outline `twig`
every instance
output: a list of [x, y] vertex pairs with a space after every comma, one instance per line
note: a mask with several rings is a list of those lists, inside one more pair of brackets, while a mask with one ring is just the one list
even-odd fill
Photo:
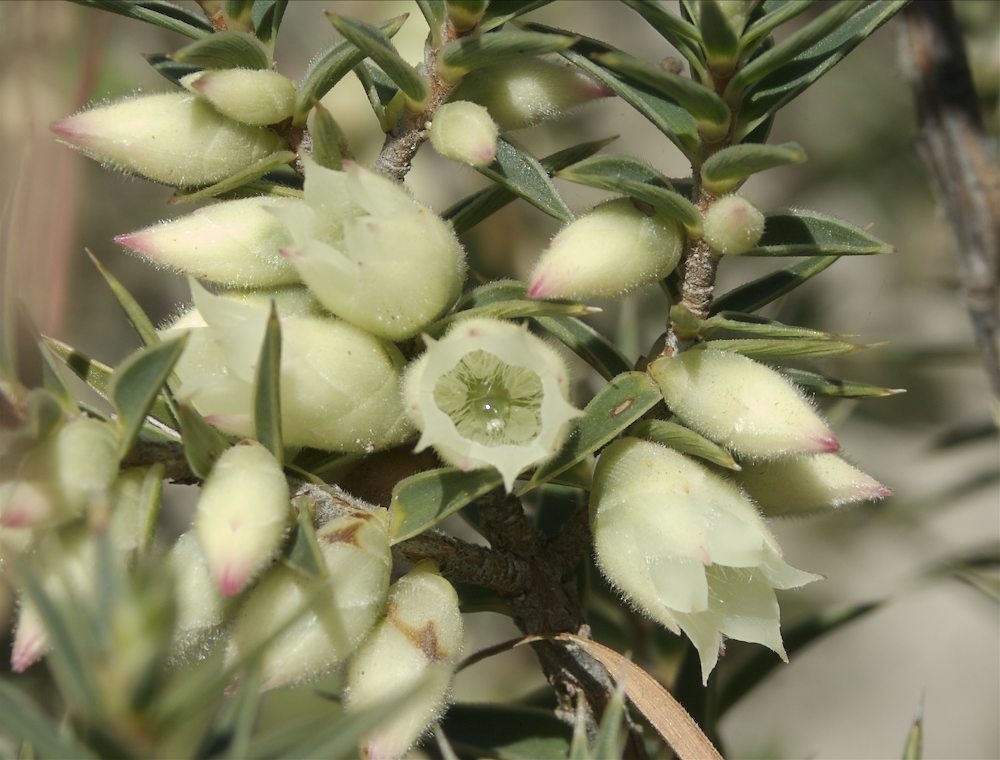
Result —
[[981, 116], [961, 36], [951, 3], [946, 0], [916, 0], [905, 9], [900, 27], [903, 65], [913, 87], [918, 110], [920, 155], [935, 186], [958, 243], [959, 269], [963, 297], [996, 402], [993, 415], [1000, 421], [1000, 209], [1000, 171], [983, 130]]

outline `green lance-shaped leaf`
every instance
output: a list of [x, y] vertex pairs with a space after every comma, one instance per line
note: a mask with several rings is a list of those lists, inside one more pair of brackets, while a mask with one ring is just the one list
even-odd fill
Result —
[[892, 246], [848, 223], [814, 211], [794, 209], [781, 209], [766, 214], [764, 232], [757, 245], [740, 255], [749, 256], [816, 256], [869, 255], [891, 253], [895, 250]]
[[673, 100], [695, 118], [703, 135], [710, 139], [720, 139], [728, 132], [732, 115], [728, 105], [713, 91], [692, 79], [678, 75], [627, 54], [615, 52], [595, 55], [594, 59], [599, 63], [615, 71], [627, 81], [641, 87], [649, 88], [666, 98]]
[[229, 442], [194, 409], [190, 402], [180, 401], [177, 406], [180, 426], [185, 457], [193, 473], [201, 479], [206, 478], [218, 457], [229, 447]]
[[485, 317], [505, 320], [551, 316], [585, 316], [600, 312], [600, 309], [575, 302], [544, 301], [524, 299], [513, 299], [500, 301], [451, 313], [425, 328], [424, 332], [433, 337], [438, 336], [456, 321], [473, 317]]
[[277, 460], [282, 465], [284, 454], [283, 447], [280, 394], [281, 342], [281, 330], [275, 303], [272, 301], [270, 314], [267, 321], [263, 343], [257, 365], [253, 395], [254, 427], [257, 440], [265, 446]]
[[[456, 233], [461, 234], [485, 219], [517, 198], [517, 195], [500, 185], [494, 185], [471, 195], [459, 201], [443, 213], [444, 218], [450, 221]], [[543, 157], [539, 162], [548, 174], [594, 154], [614, 141], [616, 136], [596, 141], [585, 142]]]
[[477, 26], [478, 31], [484, 33], [500, 27], [517, 17], [548, 5], [552, 0], [491, 0], [483, 18]]
[[769, 338], [808, 338], [824, 340], [837, 340], [842, 337], [814, 329], [785, 324], [778, 321], [752, 314], [727, 311], [715, 314], [702, 322], [696, 329], [699, 335], [709, 335], [718, 330], [725, 330], [734, 332], [754, 334]]
[[331, 13], [327, 13], [332, 24], [346, 39], [374, 61], [397, 86], [415, 103], [419, 104], [425, 102], [429, 94], [425, 80], [415, 69], [400, 56], [386, 34], [379, 28], [351, 18]]
[[192, 65], [205, 69], [220, 69], [237, 68], [261, 70], [270, 68], [270, 61], [267, 53], [258, 40], [253, 36], [242, 32], [232, 31], [224, 31], [202, 38], [172, 53], [168, 57], [179, 63]]
[[786, 339], [718, 339], [706, 341], [705, 345], [713, 349], [738, 353], [751, 358], [763, 360], [801, 358], [815, 358], [845, 355], [872, 347], [866, 345], [837, 340], [798, 338]]
[[237, 173], [218, 182], [191, 192], [185, 192], [177, 191], [167, 202], [177, 205], [196, 202], [228, 193], [238, 190], [271, 172], [291, 162], [297, 157], [293, 151], [277, 151], [259, 160]]
[[251, 11], [251, 18], [256, 36], [263, 42], [272, 44], [278, 33], [289, 0], [254, 0]]
[[176, 85], [181, 86], [180, 81], [183, 77], [203, 70], [203, 67], [185, 63], [180, 63], [170, 58], [168, 54], [142, 54], [149, 65], [153, 67], [155, 71]]
[[441, 42], [442, 27], [447, 16], [444, 0], [416, 0], [416, 3], [429, 28], [431, 36], [431, 42], [433, 46], [439, 47]]
[[501, 137], [498, 141], [495, 161], [486, 167], [477, 167], [478, 171], [500, 185], [524, 199], [547, 214], [564, 222], [572, 219], [572, 213], [553, 185], [547, 172], [537, 159]]
[[565, 345], [588, 364], [605, 379], [609, 380], [625, 372], [629, 372], [632, 367], [628, 360], [620, 353], [615, 345], [589, 325], [573, 317], [537, 317], [533, 319], [540, 327]]
[[296, 512], [297, 526], [283, 561], [287, 566], [309, 578], [321, 578], [326, 574], [327, 568], [316, 535], [314, 525], [316, 506], [312, 497], [308, 495], [301, 495], [292, 500], [292, 505]]
[[196, 40], [213, 34], [213, 28], [204, 16], [190, 11], [165, 0], [133, 0], [133, 2], [122, 2], [122, 0], [70, 0], [75, 3], [88, 7], [97, 8], [151, 24], [183, 35]]
[[367, 59], [362, 61], [355, 67], [354, 71], [364, 89], [370, 104], [383, 132], [389, 132], [394, 125], [393, 113], [395, 109], [388, 108], [399, 91], [398, 86], [376, 65]]
[[519, 496], [552, 479], [582, 461], [615, 438], [650, 409], [663, 399], [657, 385], [648, 374], [639, 372], [626, 372], [611, 380], [587, 405], [564, 446], [553, 458], [538, 468], [529, 482], [518, 491]]
[[161, 462], [145, 468], [135, 507], [140, 511], [139, 528], [140, 532], [137, 550], [139, 556], [147, 556], [152, 547], [159, 519], [162, 502], [162, 493], [165, 467]]
[[738, 287], [721, 296], [712, 303], [711, 314], [728, 311], [752, 312], [762, 307], [793, 290], [833, 264], [840, 256], [832, 255], [811, 257], [781, 270], [769, 274]]
[[559, 178], [585, 185], [619, 193], [647, 203], [678, 221], [690, 232], [700, 234], [702, 216], [697, 207], [685, 197], [673, 190], [669, 179], [637, 159], [623, 156], [596, 156], [570, 166], [555, 173]]
[[116, 408], [122, 433], [120, 441], [120, 452], [123, 456], [129, 451], [158, 395], [163, 388], [186, 343], [187, 334], [178, 338], [141, 349], [126, 359], [115, 371], [111, 380], [110, 399]]
[[465, 756], [503, 758], [507, 760], [565, 760], [570, 747], [571, 729], [566, 723], [558, 719], [551, 710], [495, 703], [459, 703], [451, 707], [442, 720], [442, 728], [451, 743], [463, 749]]
[[144, 345], [149, 346], [157, 344], [160, 340], [155, 328], [151, 321], [137, 301], [122, 284], [96, 257], [89, 249], [84, 249], [88, 256], [108, 285], [123, 311], [127, 319], [137, 333]]
[[[303, 124], [311, 107], [328, 92], [359, 63], [366, 57], [366, 53], [346, 39], [340, 41], [317, 56], [309, 65], [299, 85], [293, 113], [293, 123], [297, 125]], [[377, 27], [382, 34], [390, 38], [398, 32], [407, 18], [405, 14], [386, 21]]]
[[706, 56], [709, 69], [717, 76], [724, 76], [732, 72], [738, 59], [739, 49], [739, 41], [737, 32], [732, 25], [721, 5], [721, 0], [703, 0], [698, 5], [697, 25], [702, 37], [702, 46]]
[[649, 2], [649, 0], [621, 0], [624, 4], [639, 14], [659, 34], [681, 53], [691, 66], [693, 72], [703, 81], [707, 79], [707, 73], [700, 53], [701, 33], [695, 26], [676, 13], [666, 10], [658, 3]]
[[748, 143], [730, 146], [717, 152], [706, 160], [701, 169], [701, 177], [706, 190], [716, 195], [727, 193], [735, 189], [753, 174], [772, 168], [785, 165], [803, 163], [806, 159], [805, 151], [798, 143], [791, 142], [778, 145]]
[[576, 42], [577, 36], [518, 30], [503, 30], [487, 34], [477, 34], [459, 38], [447, 43], [441, 51], [438, 60], [439, 71], [448, 81], [455, 81], [471, 71], [491, 66], [511, 60], [565, 50]]
[[328, 109], [317, 101], [313, 109], [313, 119], [310, 131], [312, 138], [312, 156], [314, 161], [321, 166], [330, 169], [341, 170], [345, 158], [350, 159], [352, 154], [344, 134]]
[[782, 2], [770, 7], [765, 3], [763, 7], [764, 13], [749, 25], [740, 38], [740, 44], [741, 56], [745, 57], [767, 39], [775, 29], [804, 12], [815, 5], [815, 0], [783, 0]]
[[604, 709], [593, 745], [587, 754], [593, 758], [621, 758], [626, 739], [623, 721], [625, 709], [625, 679], [618, 682], [618, 684], [610, 700]]
[[[560, 54], [591, 77], [611, 90], [634, 108], [666, 136], [692, 161], [698, 160], [701, 144], [697, 122], [689, 113], [671, 100], [642, 88], [636, 87], [624, 81], [606, 68], [591, 60], [594, 55], [620, 51], [595, 39], [581, 37], [577, 43]], [[530, 28], [540, 31], [570, 34], [566, 31], [531, 23]]]
[[631, 435], [664, 445], [682, 453], [699, 458], [727, 469], [738, 471], [741, 467], [728, 451], [692, 430], [672, 421], [654, 420], [641, 420], [628, 430]]
[[779, 370], [795, 383], [803, 388], [811, 394], [839, 398], [873, 398], [884, 397], [904, 393], [906, 389], [881, 387], [859, 382], [832, 377], [795, 368], [784, 367]]
[[742, 95], [735, 138], [740, 141], [784, 105], [799, 95], [842, 60], [846, 55], [906, 5], [907, 0], [876, 0], [841, 23], [822, 39], [801, 52], [782, 66], [761, 79]]
[[904, 744], [904, 748], [901, 756], [903, 760], [922, 760], [923, 756], [923, 707], [922, 705], [908, 732]]
[[16, 686], [5, 679], [0, 681], [0, 723], [6, 735], [30, 743], [33, 750], [43, 757], [64, 758], [77, 758], [81, 760], [89, 760], [98, 758], [86, 746], [74, 740], [70, 733], [62, 730], [60, 724], [53, 719], [32, 700], [23, 686]]
[[396, 543], [420, 534], [477, 499], [501, 486], [503, 482], [502, 476], [493, 467], [465, 472], [453, 467], [447, 467], [422, 472], [404, 479], [394, 487], [389, 509], [391, 542]]

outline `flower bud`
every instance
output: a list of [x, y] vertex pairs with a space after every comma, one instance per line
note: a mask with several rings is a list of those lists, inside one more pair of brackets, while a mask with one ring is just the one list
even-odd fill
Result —
[[653, 283], [667, 276], [678, 263], [684, 243], [684, 234], [679, 224], [664, 213], [654, 210], [650, 215], [639, 209], [630, 199], [620, 198], [601, 204], [563, 228], [555, 237], [537, 263], [531, 276], [528, 294], [529, 298], [569, 298], [581, 300], [593, 297], [616, 297], [644, 285]]
[[224, 603], [211, 573], [195, 532], [191, 530], [181, 535], [168, 553], [166, 563], [173, 575], [176, 614], [171, 645], [172, 656], [181, 662], [198, 653], [219, 629], [223, 621]]
[[216, 69], [197, 72], [184, 76], [180, 81], [182, 86], [209, 102], [220, 114], [243, 124], [258, 126], [264, 126], [280, 122], [292, 116], [297, 88], [291, 81], [276, 71], [243, 69]]
[[745, 466], [741, 472], [733, 474], [735, 479], [747, 492], [767, 517], [806, 514], [866, 501], [880, 500], [893, 494], [890, 489], [835, 454], [816, 454], [818, 455], [756, 463]]
[[215, 582], [224, 596], [234, 596], [276, 555], [285, 534], [290, 513], [288, 485], [280, 464], [262, 445], [249, 440], [222, 452], [202, 486], [195, 517], [195, 531]]
[[281, 564], [270, 570], [252, 591], [241, 610], [230, 637], [227, 658], [230, 662], [252, 651], [281, 627], [292, 621], [267, 647], [261, 658], [262, 690], [318, 678], [343, 661], [354, 652], [383, 612], [392, 564], [389, 546], [387, 514], [383, 511], [359, 512], [335, 518], [323, 525], [316, 537], [324, 561], [325, 575], [314, 579]]
[[658, 359], [648, 369], [659, 386], [670, 409], [684, 424], [737, 454], [754, 460], [778, 458], [796, 454], [830, 453], [839, 450], [840, 444], [826, 424], [794, 386], [780, 374], [762, 364], [739, 354], [709, 349], [693, 349], [675, 356]]
[[[288, 294], [278, 300], [282, 339], [280, 382], [283, 442], [288, 446], [309, 446], [333, 451], [368, 452], [400, 444], [412, 431], [404, 414], [399, 390], [402, 356], [396, 348], [343, 321], [310, 315], [311, 307], [299, 297]], [[252, 397], [255, 372], [266, 327], [268, 308], [265, 294], [234, 296], [213, 296], [195, 283], [192, 290], [198, 309], [186, 315], [166, 332], [189, 331], [189, 342], [175, 370], [181, 381], [179, 396], [189, 398], [201, 414], [216, 427], [235, 435], [252, 436]]]
[[152, 180], [179, 187], [207, 185], [233, 175], [284, 146], [280, 137], [270, 130], [239, 124], [219, 114], [207, 103], [193, 95], [176, 93], [134, 97], [86, 111], [53, 123], [50, 127], [64, 143], [78, 149], [106, 166], [137, 174]]
[[348, 669], [347, 710], [357, 711], [404, 694], [423, 681], [419, 700], [412, 700], [395, 713], [364, 740], [364, 756], [370, 760], [387, 760], [400, 757], [441, 713], [447, 701], [446, 694], [463, 646], [463, 624], [456, 593], [452, 586], [436, 572], [431, 562], [418, 565], [389, 589], [386, 614], [352, 659]]
[[714, 202], [704, 214], [703, 229], [703, 238], [713, 250], [720, 254], [738, 255], [746, 252], [755, 246], [763, 234], [765, 223], [765, 216], [744, 198], [737, 195], [726, 195]]
[[497, 148], [498, 128], [485, 107], [466, 101], [444, 103], [434, 114], [430, 132], [430, 139], [435, 150], [444, 157], [476, 167], [487, 166], [494, 160]]
[[784, 563], [778, 545], [749, 500], [734, 486], [688, 458], [666, 447], [627, 437], [607, 447], [598, 458], [589, 505], [597, 561], [606, 577], [639, 609], [674, 632], [683, 631], [699, 651], [704, 682], [716, 664], [724, 636], [764, 645], [786, 660], [779, 629], [779, 610], [773, 589], [796, 588], [819, 578]]
[[492, 465], [501, 473], [506, 489], [510, 491], [516, 477], [526, 468], [539, 463], [555, 454], [565, 440], [571, 420], [581, 414], [568, 401], [569, 380], [566, 366], [555, 350], [520, 326], [492, 319], [469, 319], [457, 323], [439, 342], [425, 337], [429, 349], [408, 368], [404, 381], [405, 409], [422, 434], [416, 448], [417, 452], [431, 445], [444, 461], [466, 470]]
[[278, 251], [291, 243], [291, 238], [284, 225], [270, 210], [302, 202], [293, 199], [258, 197], [217, 203], [200, 209], [191, 214], [131, 233], [115, 236], [115, 242], [145, 257], [155, 265], [162, 266], [209, 281], [240, 288], [271, 287], [296, 282], [299, 276], [293, 267]]
[[375, 335], [396, 341], [411, 337], [445, 311], [457, 299], [464, 276], [464, 253], [452, 229], [432, 212], [412, 199], [401, 186], [352, 163], [344, 163], [345, 171], [334, 171], [309, 162], [306, 166], [305, 194], [306, 206], [281, 209], [277, 212], [293, 235], [294, 245], [282, 251], [298, 270], [303, 281], [326, 308], [343, 319]]
[[575, 108], [592, 100], [611, 95], [611, 91], [582, 74], [573, 67], [538, 57], [531, 57], [474, 71], [466, 76], [452, 94], [452, 100], [466, 100], [485, 106], [502, 131], [514, 130], [559, 118]]

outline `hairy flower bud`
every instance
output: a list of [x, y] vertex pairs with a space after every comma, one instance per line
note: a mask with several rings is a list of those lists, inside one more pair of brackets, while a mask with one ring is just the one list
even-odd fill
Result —
[[292, 234], [295, 243], [284, 251], [316, 298], [334, 314], [371, 333], [394, 341], [409, 338], [447, 309], [457, 299], [464, 276], [464, 253], [451, 227], [428, 209], [413, 200], [402, 187], [349, 161], [341, 172], [306, 163], [305, 206], [284, 207], [277, 212]]
[[661, 358], [650, 365], [649, 372], [658, 384], [671, 411], [686, 425], [739, 455], [754, 459], [772, 459], [797, 454], [827, 453], [837, 451], [841, 446], [826, 424], [794, 386], [783, 376], [762, 364], [736, 353], [707, 349], [693, 349], [672, 357]]
[[473, 166], [487, 166], [494, 160], [497, 148], [498, 128], [485, 107], [466, 101], [444, 103], [434, 114], [430, 132], [430, 139], [435, 150], [444, 157]]
[[276, 71], [243, 69], [215, 69], [196, 72], [183, 77], [180, 81], [185, 88], [208, 101], [217, 112], [242, 124], [261, 126], [279, 123], [292, 115], [297, 88], [291, 81]]
[[184, 660], [197, 652], [223, 623], [224, 601], [214, 580], [194, 530], [190, 530], [179, 537], [167, 556], [167, 563], [173, 574], [176, 613], [171, 650], [173, 657]]
[[597, 561], [606, 577], [641, 611], [675, 632], [683, 631], [699, 651], [705, 682], [715, 665], [725, 637], [762, 644], [786, 659], [779, 631], [779, 611], [773, 589], [796, 588], [819, 578], [796, 569], [782, 561], [779, 547], [750, 501], [734, 486], [688, 458], [666, 447], [628, 437], [606, 448], [597, 461], [590, 501], [591, 519]]
[[678, 263], [684, 243], [684, 233], [677, 222], [661, 212], [653, 211], [650, 215], [639, 209], [630, 199], [620, 198], [601, 204], [565, 227], [557, 234], [539, 260], [531, 276], [528, 296], [532, 298], [560, 298], [587, 299], [593, 297], [616, 297], [644, 285], [653, 283], [667, 276]]
[[226, 659], [233, 661], [248, 653], [292, 620], [268, 645], [260, 661], [263, 690], [320, 677], [351, 655], [372, 628], [383, 611], [392, 564], [389, 546], [387, 514], [382, 510], [367, 512], [359, 510], [355, 513], [331, 519], [315, 535], [325, 565], [325, 575], [313, 578], [281, 565], [270, 570], [252, 591], [241, 610], [229, 640]]
[[224, 117], [202, 100], [185, 92], [134, 97], [83, 112], [53, 123], [51, 128], [61, 140], [105, 165], [173, 186], [186, 187], [211, 184], [238, 172], [285, 146], [280, 137], [271, 130], [240, 124]]
[[572, 66], [536, 57], [530, 57], [475, 71], [465, 76], [452, 94], [452, 100], [466, 100], [485, 106], [502, 131], [514, 130], [559, 118], [579, 106], [595, 99], [612, 95], [611, 91], [585, 76]]
[[246, 441], [225, 451], [214, 464], [202, 487], [195, 518], [195, 530], [213, 577], [223, 596], [234, 596], [276, 555], [287, 528], [290, 513], [288, 485], [280, 464], [261, 444]]
[[546, 460], [560, 448], [568, 432], [568, 422], [581, 413], [568, 402], [568, 370], [559, 355], [544, 342], [515, 324], [489, 319], [467, 319], [456, 324], [439, 342], [426, 337], [429, 349], [411, 365], [404, 380], [405, 409], [422, 434], [417, 446], [417, 452], [431, 445], [443, 460], [466, 470], [492, 465], [502, 476], [509, 492], [516, 477], [526, 468]]
[[411, 701], [385, 721], [364, 741], [364, 756], [370, 760], [387, 760], [400, 757], [440, 714], [446, 703], [446, 694], [463, 645], [463, 624], [455, 589], [436, 572], [431, 563], [425, 562], [418, 565], [389, 588], [386, 615], [359, 649], [348, 668], [347, 710], [356, 711], [404, 694], [423, 680], [419, 701]]
[[835, 454], [818, 454], [818, 455], [756, 463], [744, 466], [742, 471], [733, 475], [735, 479], [755, 501], [766, 516], [800, 515], [866, 501], [880, 500], [893, 494], [890, 489]]
[[744, 198], [738, 195], [726, 195], [714, 202], [704, 214], [703, 229], [703, 238], [716, 253], [736, 255], [744, 253], [755, 246], [763, 234], [765, 223], [764, 215]]
[[[280, 384], [283, 440], [287, 446], [307, 446], [344, 452], [368, 452], [399, 444], [411, 434], [399, 393], [402, 357], [397, 348], [345, 322], [312, 315], [310, 303], [295, 292], [277, 298], [282, 337]], [[169, 328], [167, 334], [188, 330], [189, 342], [175, 370], [181, 381], [179, 396], [189, 398], [201, 414], [220, 429], [235, 435], [252, 435], [252, 395], [255, 372], [266, 327], [268, 307], [266, 294], [252, 294], [241, 297], [212, 295], [193, 282], [192, 290], [197, 307]]]
[[200, 209], [191, 214], [137, 231], [114, 237], [117, 243], [147, 258], [151, 263], [213, 282], [239, 288], [272, 287], [297, 282], [298, 275], [294, 267], [278, 251], [291, 244], [291, 236], [271, 210], [302, 202], [293, 199], [258, 197], [217, 203]]

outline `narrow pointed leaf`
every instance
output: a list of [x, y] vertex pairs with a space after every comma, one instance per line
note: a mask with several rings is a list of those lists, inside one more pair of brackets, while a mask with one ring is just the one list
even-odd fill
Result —
[[730, 21], [722, 9], [721, 4], [724, 0], [702, 0], [698, 4], [697, 25], [702, 38], [702, 43], [710, 68], [717, 74], [726, 74], [732, 71], [738, 56], [739, 47], [738, 32], [731, 26]]
[[624, 681], [620, 681], [611, 699], [604, 709], [590, 755], [594, 758], [621, 758], [626, 739], [623, 721], [625, 709], [625, 700]]
[[218, 458], [229, 446], [227, 439], [213, 427], [186, 401], [179, 401], [178, 406], [178, 414], [185, 457], [193, 473], [198, 477], [203, 479], [207, 477], [213, 465]]
[[[485, 219], [517, 198], [518, 196], [501, 185], [494, 185], [462, 199], [444, 212], [443, 217], [450, 221], [457, 234], [461, 234]], [[541, 158], [539, 162], [548, 174], [596, 153], [617, 138], [612, 137], [601, 140], [582, 143]]]
[[266, 447], [281, 464], [284, 457], [281, 418], [280, 389], [281, 346], [281, 330], [275, 304], [272, 300], [271, 311], [267, 321], [264, 340], [257, 365], [253, 396], [254, 420], [254, 427], [257, 440]]
[[622, 0], [624, 4], [642, 16], [653, 29], [679, 51], [692, 66], [692, 70], [699, 74], [705, 73], [704, 62], [700, 56], [701, 33], [694, 25], [683, 19], [677, 14], [662, 7], [660, 3], [647, 0]]
[[5, 337], [10, 341], [6, 348], [9, 355], [9, 366], [5, 368], [11, 374], [11, 381], [15, 380], [28, 389], [41, 386], [44, 380], [44, 363], [41, 351], [41, 336], [29, 312], [26, 304], [19, 298], [15, 298], [12, 311], [13, 324], [9, 333]]
[[424, 102], [429, 95], [426, 82], [416, 70], [399, 55], [389, 38], [379, 28], [348, 17], [328, 13], [329, 20], [343, 36], [363, 53], [365, 57], [370, 57], [401, 90], [412, 100], [419, 103]]
[[96, 257], [89, 249], [85, 249], [88, 256], [108, 285], [125, 314], [127, 319], [141, 339], [144, 345], [149, 346], [159, 343], [160, 339], [153, 324], [142, 308], [136, 300], [121, 283]]
[[263, 42], [272, 44], [278, 33], [289, 0], [254, 0], [251, 12], [251, 17], [256, 36]]
[[155, 71], [176, 85], [181, 86], [180, 81], [184, 76], [204, 70], [203, 67], [185, 63], [181, 63], [174, 60], [167, 54], [144, 54], [143, 56], [149, 65], [153, 67]]
[[189, 192], [176, 192], [168, 202], [172, 204], [183, 204], [195, 202], [214, 197], [236, 190], [291, 162], [297, 157], [293, 151], [277, 151], [255, 162], [249, 166], [233, 175], [211, 185]]
[[539, 467], [529, 482], [518, 491], [519, 496], [552, 479], [584, 460], [616, 437], [663, 399], [657, 385], [648, 374], [639, 372], [626, 372], [616, 377], [596, 395], [585, 407], [583, 416], [578, 419], [565, 445], [553, 458]]
[[439, 59], [446, 76], [456, 72], [464, 73], [516, 59], [560, 51], [572, 46], [578, 38], [567, 35], [519, 30], [504, 30], [487, 34], [477, 34], [458, 38], [446, 44], [441, 51]]
[[701, 169], [701, 175], [705, 187], [709, 192], [718, 195], [732, 191], [753, 174], [772, 168], [785, 165], [803, 163], [806, 159], [805, 151], [798, 143], [791, 142], [778, 145], [747, 143], [730, 146], [717, 152], [706, 160]]
[[236, 68], [260, 70], [268, 69], [270, 65], [268, 55], [258, 40], [252, 35], [236, 31], [225, 31], [216, 33], [195, 41], [168, 56], [179, 63], [192, 65], [207, 69], [223, 69]]
[[725, 330], [736, 332], [753, 334], [771, 338], [810, 338], [820, 340], [837, 340], [840, 336], [808, 328], [785, 324], [777, 321], [751, 314], [727, 311], [718, 313], [702, 322], [698, 330], [699, 334], [710, 334], [717, 330]]
[[906, 389], [880, 387], [854, 381], [840, 379], [794, 368], [783, 367], [780, 371], [811, 394], [840, 398], [871, 398], [884, 397], [904, 393]]
[[442, 727], [451, 744], [465, 757], [502, 758], [506, 760], [564, 760], [569, 750], [571, 739], [571, 728], [557, 718], [551, 710], [494, 703], [459, 703], [451, 707], [442, 720]]
[[790, 338], [786, 339], [718, 339], [706, 341], [703, 345], [713, 350], [720, 350], [738, 353], [751, 358], [763, 360], [797, 358], [815, 358], [845, 355], [871, 347], [865, 345], [836, 340], [800, 338]]
[[392, 544], [420, 534], [477, 499], [501, 486], [503, 482], [501, 475], [493, 468], [489, 468], [464, 472], [452, 466], [422, 472], [404, 479], [394, 487], [389, 509], [390, 517], [390, 537]]
[[368, 60], [363, 60], [353, 69], [365, 91], [370, 104], [383, 132], [389, 132], [394, 126], [388, 113], [387, 107], [400, 90], [395, 83], [376, 65]]
[[608, 380], [632, 369], [632, 365], [607, 338], [585, 323], [573, 317], [538, 317], [533, 320], [543, 329], [562, 343], [579, 356], [604, 378]]
[[[594, 79], [609, 88], [648, 120], [670, 139], [690, 160], [697, 160], [701, 144], [696, 121], [689, 113], [673, 102], [644, 88], [639, 88], [627, 83], [606, 68], [592, 60], [593, 55], [618, 51], [614, 48], [594, 39], [582, 37], [573, 47], [560, 53], [564, 57]], [[567, 33], [562, 30], [531, 23], [530, 28], [553, 33]]]
[[902, 760], [922, 760], [923, 756], [923, 719], [922, 712], [915, 718], [906, 738], [902, 755]]
[[416, 0], [416, 3], [430, 30], [435, 45], [439, 45], [441, 32], [441, 28], [447, 16], [444, 0]]
[[313, 110], [313, 118], [310, 133], [313, 139], [312, 150], [312, 156], [314, 161], [321, 166], [335, 170], [341, 170], [344, 158], [352, 158], [345, 136], [328, 109], [317, 102]]
[[752, 312], [788, 293], [832, 265], [840, 257], [835, 255], [811, 257], [781, 270], [771, 273], [732, 290], [715, 300], [711, 308], [711, 314], [728, 311]]
[[728, 451], [686, 427], [671, 421], [655, 420], [642, 420], [629, 429], [630, 434], [668, 447], [682, 453], [697, 457], [730, 470], [739, 471], [741, 467]]
[[547, 214], [564, 222], [572, 219], [572, 213], [553, 185], [546, 171], [537, 159], [515, 146], [507, 140], [499, 138], [497, 147], [496, 158], [492, 164], [476, 169], [481, 173], [527, 201]]
[[297, 526], [289, 548], [283, 561], [287, 566], [309, 578], [319, 579], [327, 573], [326, 566], [315, 532], [314, 524], [316, 504], [310, 495], [301, 495], [294, 498], [291, 504], [296, 511]]
[[757, 48], [759, 44], [765, 41], [775, 29], [799, 15], [815, 5], [815, 0], [786, 0], [773, 10], [764, 9], [764, 14], [759, 18], [751, 23], [740, 38], [741, 53], [745, 56], [748, 52]]
[[130, 449], [158, 395], [163, 388], [186, 343], [187, 334], [178, 338], [141, 349], [129, 357], [116, 369], [111, 379], [110, 398], [118, 413], [122, 434], [120, 441], [120, 452], [123, 456]]
[[701, 130], [716, 137], [724, 136], [731, 122], [731, 113], [728, 105], [714, 92], [698, 82], [660, 68], [628, 54], [615, 52], [596, 55], [594, 59], [602, 65], [613, 70], [625, 80], [638, 86], [648, 88], [678, 104], [694, 117], [697, 122], [704, 125]]
[[61, 730], [59, 724], [51, 718], [29, 698], [26, 689], [17, 687], [5, 679], [0, 681], [0, 726], [4, 726], [4, 734], [10, 737], [16, 737], [24, 741], [30, 742], [34, 750], [44, 757], [90, 759], [97, 759], [85, 746], [74, 741], [71, 735]]
[[740, 255], [749, 256], [814, 256], [869, 255], [890, 253], [895, 250], [892, 246], [870, 235], [866, 232], [844, 221], [811, 210], [783, 209], [767, 214], [763, 236], [756, 246]]
[[214, 31], [210, 23], [202, 16], [165, 0], [136, 0], [132, 2], [123, 2], [119, 0], [71, 0], [72, 2], [89, 7], [97, 8], [151, 24], [183, 35], [194, 39], [198, 39], [211, 35]]
[[590, 639], [585, 639], [569, 633], [562, 633], [551, 638], [580, 648], [604, 666], [616, 682], [624, 685], [625, 693], [635, 707], [674, 751], [681, 760], [722, 760], [722, 757], [682, 706], [662, 685], [643, 669], [614, 650]]
[[552, 301], [546, 302], [531, 299], [514, 299], [505, 301], [501, 301], [452, 313], [425, 328], [424, 332], [433, 337], [441, 334], [452, 324], [463, 319], [474, 317], [485, 317], [508, 320], [512, 319], [554, 316], [586, 316], [600, 311], [581, 303]]
[[537, 9], [549, 4], [552, 0], [491, 0], [485, 15], [477, 28], [481, 32], [487, 32], [499, 27], [519, 16]]
[[159, 519], [162, 500], [162, 493], [165, 468], [162, 463], [157, 463], [146, 468], [139, 494], [138, 503], [141, 518], [139, 522], [140, 530], [138, 545], [138, 556], [146, 556], [152, 547]]
[[[299, 84], [293, 115], [293, 123], [299, 125], [304, 124], [307, 115], [314, 102], [319, 100], [328, 92], [359, 63], [365, 58], [366, 54], [346, 39], [335, 44], [312, 60]], [[381, 33], [390, 38], [399, 31], [408, 16], [404, 15], [385, 21], [377, 27]]]

